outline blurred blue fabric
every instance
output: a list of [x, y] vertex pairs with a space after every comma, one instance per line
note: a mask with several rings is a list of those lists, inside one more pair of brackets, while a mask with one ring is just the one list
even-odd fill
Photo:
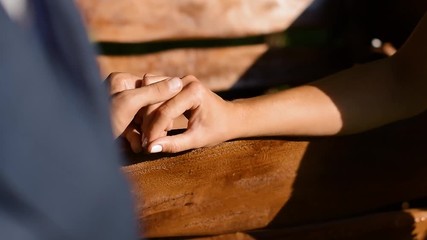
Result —
[[80, 18], [72, 0], [31, 0], [33, 13], [35, 17], [31, 28], [22, 28], [11, 20], [0, 6], [0, 195], [0, 239], [105, 239], [135, 239], [137, 235], [137, 228], [128, 186], [120, 170], [120, 157], [113, 141], [109, 117], [108, 98], [101, 82], [94, 58], [94, 53], [83, 28]]

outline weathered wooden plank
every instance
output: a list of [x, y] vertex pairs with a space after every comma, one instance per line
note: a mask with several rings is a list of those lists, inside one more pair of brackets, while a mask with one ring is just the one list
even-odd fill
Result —
[[424, 239], [427, 228], [427, 211], [423, 210], [414, 209], [406, 211], [400, 211], [379, 213], [336, 221], [284, 229], [263, 230], [249, 234], [255, 239], [270, 239], [309, 240], [315, 240], [344, 239], [348, 240], [355, 239], [387, 239], [391, 240], [414, 239]]
[[266, 52], [268, 48], [266, 45], [261, 44], [253, 46], [233, 47], [205, 49], [178, 49], [166, 51], [158, 53], [143, 55], [117, 56], [99, 56], [98, 59], [102, 73], [105, 76], [112, 72], [130, 72], [139, 75], [150, 73], [168, 76], [184, 76], [189, 74], [193, 74], [203, 81], [208, 87], [214, 90], [225, 90], [231, 88], [246, 71], [254, 64], [256, 60]]
[[201, 48], [179, 49], [170, 50], [157, 53], [142, 55], [112, 56], [99, 55], [98, 60], [104, 78], [111, 72], [128, 72], [138, 75], [142, 75], [146, 73], [151, 73], [169, 76], [182, 76], [190, 74], [197, 76], [206, 86], [215, 91], [222, 91], [231, 89], [263, 88], [286, 84], [294, 85], [317, 79], [324, 76], [335, 72], [343, 68], [348, 67], [349, 63], [343, 59], [343, 52], [336, 49], [288, 48], [270, 49], [264, 44], [246, 46], [215, 48]]
[[227, 143], [215, 147], [198, 150], [174, 157], [129, 166], [124, 169], [131, 179], [138, 204], [138, 211], [144, 231], [147, 237], [160, 236], [194, 235], [214, 234], [262, 227], [272, 220], [283, 204], [283, 199], [289, 199], [291, 192], [291, 186], [297, 169], [307, 143], [303, 142], [285, 142], [278, 140], [266, 140], [261, 147], [258, 141], [239, 141]]
[[92, 38], [97, 41], [139, 42], [172, 39], [209, 38], [237, 37], [275, 32], [284, 30], [294, 21], [313, 0], [259, 0], [255, 1], [237, 0], [182, 0], [178, 1], [160, 0], [76, 0], [78, 5], [89, 28]]
[[240, 232], [236, 233], [205, 237], [191, 238], [196, 240], [252, 240], [259, 239], [280, 240], [284, 239], [289, 240], [315, 240], [346, 239], [346, 240], [355, 239], [386, 239], [390, 240], [417, 239], [426, 239], [427, 235], [427, 210], [419, 209], [411, 209], [403, 211], [386, 212], [373, 214], [360, 217], [346, 219], [337, 221], [311, 225], [280, 229], [269, 229], [254, 231], [250, 231], [246, 233]]
[[277, 228], [315, 224], [369, 214], [385, 208], [400, 207], [401, 202], [427, 197], [427, 154], [424, 149], [425, 142], [414, 139], [422, 139], [427, 133], [425, 125], [427, 113], [418, 117], [363, 134], [336, 138], [313, 139], [309, 141], [290, 141], [278, 139], [262, 139], [234, 141], [173, 156], [159, 156], [153, 161], [153, 156], [139, 155], [133, 157], [133, 161], [151, 160], [123, 167], [132, 184], [142, 228], [147, 237], [221, 234], [266, 227]]
[[246, 233], [241, 232], [237, 232], [235, 233], [223, 234], [219, 235], [204, 237], [200, 237], [190, 238], [188, 239], [197, 240], [255, 240], [255, 238], [250, 235]]

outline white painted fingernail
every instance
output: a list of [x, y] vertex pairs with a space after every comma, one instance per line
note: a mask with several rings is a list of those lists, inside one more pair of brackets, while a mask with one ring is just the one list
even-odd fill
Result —
[[182, 84], [182, 82], [180, 78], [175, 77], [171, 79], [170, 79], [168, 83], [169, 85], [169, 89], [174, 92], [179, 90], [181, 88]]
[[158, 153], [163, 151], [161, 150], [163, 150], [161, 145], [155, 145], [151, 148], [150, 153]]
[[150, 149], [150, 153], [158, 153], [162, 151], [163, 151], [163, 149], [162, 145], [155, 145]]

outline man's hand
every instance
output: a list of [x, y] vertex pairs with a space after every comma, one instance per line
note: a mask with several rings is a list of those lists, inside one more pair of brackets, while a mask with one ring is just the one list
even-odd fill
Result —
[[183, 85], [180, 78], [167, 78], [152, 84], [146, 85], [143, 78], [127, 73], [111, 73], [106, 81], [109, 87], [112, 98], [111, 101], [111, 106], [112, 126], [114, 135], [117, 137], [121, 135], [127, 138], [130, 142], [133, 151], [138, 152], [142, 151], [141, 140], [138, 124], [141, 124], [142, 122], [138, 113], [142, 109], [147, 106], [163, 102], [175, 96], [182, 89]]

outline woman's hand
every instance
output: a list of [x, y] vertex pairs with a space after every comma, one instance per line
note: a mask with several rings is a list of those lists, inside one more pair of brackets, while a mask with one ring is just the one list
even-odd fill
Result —
[[[193, 76], [187, 76], [181, 79], [184, 86], [180, 92], [172, 98], [163, 103], [151, 108], [147, 113], [144, 120], [143, 129], [147, 144], [147, 150], [152, 153], [159, 152], [178, 152], [195, 148], [213, 145], [230, 139], [235, 137], [234, 131], [234, 127], [240, 120], [239, 112], [234, 103], [225, 101], [200, 83], [198, 79]], [[187, 129], [184, 133], [172, 136], [166, 136], [166, 132], [170, 129], [173, 120], [183, 114], [188, 118], [188, 125]], [[147, 76], [147, 83], [160, 79], [159, 77]]]
[[111, 100], [111, 106], [112, 126], [115, 137], [119, 137], [121, 135], [128, 139], [134, 152], [140, 152], [142, 149], [141, 142], [141, 138], [138, 125], [142, 123], [142, 119], [140, 119], [140, 110], [147, 106], [160, 103], [170, 99], [176, 95], [182, 89], [183, 85], [181, 79], [177, 78], [167, 78], [152, 84], [146, 85], [143, 78], [127, 73], [112, 73], [106, 80], [110, 90]]

